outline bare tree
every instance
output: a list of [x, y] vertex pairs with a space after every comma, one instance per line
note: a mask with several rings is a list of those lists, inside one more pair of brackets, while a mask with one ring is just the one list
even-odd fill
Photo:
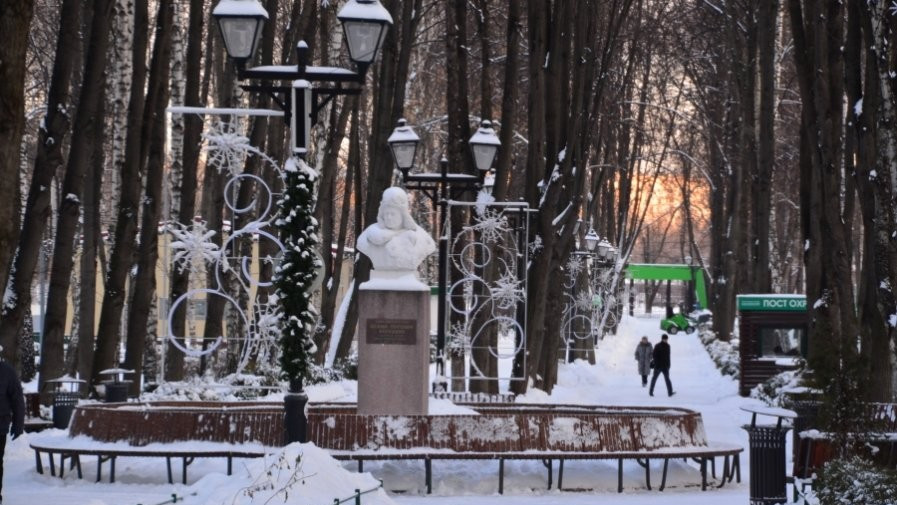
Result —
[[90, 163], [97, 132], [105, 126], [99, 113], [105, 92], [104, 78], [113, 1], [109, 0], [94, 1], [89, 42], [85, 55], [85, 64], [78, 108], [75, 118], [71, 147], [63, 184], [64, 198], [59, 207], [47, 312], [44, 322], [39, 381], [42, 388], [46, 380], [60, 377], [64, 371], [63, 341], [67, 308], [67, 298], [73, 269], [74, 237], [81, 211], [81, 201], [85, 174]]
[[[24, 123], [24, 83], [25, 77], [26, 43], [34, 5], [34, 0], [12, 0], [4, 2], [0, 8], [0, 30], [4, 35], [5, 41], [0, 48], [0, 138], [5, 139], [0, 145], [0, 180], [8, 181], [0, 186], [0, 225], [0, 285], [5, 289], [19, 231], [19, 220], [13, 218], [19, 201], [16, 197], [16, 185], [8, 182], [16, 180], [20, 164], [20, 145]], [[15, 348], [4, 350], [4, 357], [13, 362]], [[4, 294], [3, 305], [8, 302]]]
[[91, 387], [97, 384], [100, 378], [98, 372], [115, 365], [115, 358], [121, 336], [122, 313], [126, 298], [126, 283], [133, 264], [145, 150], [144, 145], [147, 128], [144, 128], [146, 71], [146, 54], [148, 42], [148, 6], [142, 2], [135, 2], [133, 21], [132, 76], [128, 110], [126, 143], [120, 177], [120, 191], [114, 237], [97, 334], [96, 349], [91, 370]]
[[14, 298], [4, 303], [0, 320], [0, 344], [14, 355], [17, 347], [17, 335], [30, 311], [32, 282], [39, 258], [44, 233], [51, 216], [51, 181], [64, 160], [62, 151], [69, 129], [71, 104], [70, 91], [74, 65], [80, 51], [79, 32], [81, 7], [77, 1], [65, 0], [61, 8], [61, 22], [59, 26], [53, 72], [43, 125], [38, 134], [37, 152], [25, 209], [18, 250], [9, 279], [9, 288]]

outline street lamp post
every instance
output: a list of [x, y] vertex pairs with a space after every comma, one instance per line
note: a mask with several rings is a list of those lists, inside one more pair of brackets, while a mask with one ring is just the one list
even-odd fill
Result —
[[[228, 55], [236, 65], [238, 79], [255, 83], [241, 85], [243, 90], [269, 94], [283, 111], [285, 120], [290, 130], [290, 153], [295, 159], [289, 160], [285, 171], [283, 195], [278, 202], [279, 216], [277, 223], [285, 251], [275, 276], [281, 323], [281, 366], [283, 375], [289, 382], [289, 391], [285, 398], [285, 438], [288, 443], [307, 440], [305, 410], [307, 396], [303, 390], [303, 380], [308, 374], [310, 348], [315, 316], [310, 300], [317, 264], [316, 254], [318, 225], [313, 218], [315, 173], [305, 165], [304, 159], [308, 152], [310, 131], [320, 110], [337, 95], [359, 95], [367, 71], [382, 44], [388, 27], [393, 22], [389, 12], [376, 0], [349, 0], [336, 16], [342, 24], [349, 55], [356, 69], [310, 66], [310, 47], [303, 41], [297, 43], [297, 65], [269, 65], [247, 68], [260, 42], [262, 29], [269, 14], [257, 0], [220, 0], [213, 11]], [[312, 83], [333, 83], [329, 86], [312, 87]], [[343, 83], [355, 84], [345, 89]]]
[[444, 230], [447, 219], [448, 201], [458, 193], [465, 191], [486, 188], [485, 181], [501, 144], [489, 120], [483, 120], [480, 126], [468, 142], [479, 175], [448, 173], [448, 159], [441, 158], [439, 173], [409, 173], [413, 167], [420, 139], [404, 119], [400, 119], [388, 141], [397, 168], [401, 171], [406, 188], [422, 191], [439, 210], [438, 281], [436, 381], [433, 386], [434, 391], [447, 389], [446, 382], [439, 380], [445, 377], [445, 356], [447, 305], [448, 263], [448, 248], [449, 236]]
[[689, 270], [689, 278], [687, 282], [686, 309], [686, 313], [690, 313], [694, 310], [695, 302], [694, 298], [695, 292], [695, 287], [693, 259], [689, 254], [684, 258]]

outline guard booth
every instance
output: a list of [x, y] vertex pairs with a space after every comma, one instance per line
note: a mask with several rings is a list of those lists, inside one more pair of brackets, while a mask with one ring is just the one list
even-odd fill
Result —
[[806, 297], [802, 295], [774, 294], [747, 294], [737, 296], [737, 303], [739, 327], [739, 343], [741, 371], [739, 392], [741, 396], [748, 396], [750, 390], [759, 384], [782, 372], [796, 369], [798, 360], [806, 358], [808, 346], [807, 337], [809, 319], [806, 306]]

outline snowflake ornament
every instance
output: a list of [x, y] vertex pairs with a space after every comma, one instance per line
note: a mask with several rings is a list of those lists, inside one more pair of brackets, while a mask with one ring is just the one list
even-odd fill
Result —
[[455, 323], [452, 327], [448, 335], [450, 344], [449, 345], [449, 350], [456, 352], [466, 352], [470, 350], [471, 344], [471, 338], [467, 327], [460, 323]]
[[257, 147], [251, 145], [249, 138], [239, 132], [237, 124], [229, 122], [217, 122], [212, 124], [207, 132], [202, 133], [202, 137], [206, 144], [202, 151], [208, 155], [208, 164], [215, 168], [219, 173], [225, 172], [232, 176], [240, 173], [247, 157], [255, 155], [277, 168], [278, 166], [274, 161]]
[[593, 308], [594, 302], [594, 298], [592, 294], [587, 291], [582, 291], [578, 293], [574, 302], [574, 305], [579, 312], [589, 312]]
[[511, 274], [507, 273], [495, 281], [495, 285], [492, 288], [492, 296], [498, 308], [505, 310], [516, 306], [516, 304], [524, 300], [524, 293], [521, 287], [521, 281]]
[[507, 217], [498, 211], [486, 209], [477, 215], [475, 224], [465, 228], [479, 233], [485, 243], [494, 243], [499, 241], [504, 233], [508, 233], [510, 230]]
[[204, 272], [204, 266], [218, 261], [220, 257], [220, 251], [217, 244], [210, 240], [217, 232], [207, 229], [204, 221], [194, 221], [190, 226], [179, 223], [175, 223], [169, 226], [168, 230], [175, 240], [168, 245], [175, 252], [172, 261], [181, 272], [188, 271], [192, 273], [199, 273]]
[[571, 255], [565, 267], [569, 278], [572, 280], [576, 279], [578, 275], [583, 271], [584, 265], [581, 257], [575, 255]]

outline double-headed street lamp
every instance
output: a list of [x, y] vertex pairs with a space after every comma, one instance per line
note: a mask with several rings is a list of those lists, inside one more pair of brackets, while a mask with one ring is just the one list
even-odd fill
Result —
[[[420, 139], [404, 119], [400, 119], [388, 141], [397, 168], [401, 171], [406, 188], [420, 190], [439, 208], [438, 284], [436, 377], [445, 377], [445, 347], [446, 335], [449, 232], [444, 229], [447, 219], [448, 201], [460, 192], [485, 188], [485, 182], [501, 144], [489, 120], [483, 120], [477, 130], [468, 142], [478, 175], [452, 173], [448, 173], [448, 161], [443, 157], [440, 162], [440, 171], [436, 173], [409, 173], [413, 167]], [[434, 383], [434, 390], [445, 387], [445, 382]]]
[[[247, 68], [259, 44], [264, 23], [268, 18], [267, 10], [256, 0], [221, 0], [213, 11], [213, 17], [217, 20], [227, 53], [236, 66], [239, 79], [262, 81], [257, 85], [242, 85], [242, 90], [269, 93], [284, 112], [284, 117], [291, 130], [291, 154], [303, 157], [307, 152], [309, 132], [320, 109], [337, 95], [358, 95], [361, 88], [342, 89], [341, 83], [363, 84], [367, 70], [376, 57], [392, 19], [388, 11], [376, 0], [349, 0], [336, 16], [342, 24], [350, 58], [356, 67], [355, 71], [336, 67], [310, 66], [310, 50], [304, 40], [297, 43], [297, 65], [269, 65]], [[311, 82], [325, 82], [336, 83], [335, 87], [311, 88]], [[291, 80], [291, 85], [276, 85], [271, 83]]]
[[[257, 83], [240, 85], [244, 90], [269, 94], [283, 111], [286, 122], [290, 129], [290, 151], [293, 156], [304, 159], [308, 151], [310, 131], [319, 111], [337, 95], [358, 95], [367, 71], [382, 44], [388, 27], [393, 22], [389, 12], [376, 0], [349, 0], [336, 16], [342, 24], [349, 55], [356, 69], [310, 66], [310, 49], [303, 40], [297, 44], [297, 65], [270, 65], [247, 68], [257, 49], [268, 14], [258, 0], [220, 0], [213, 11], [213, 17], [217, 20], [228, 56], [234, 61], [239, 79]], [[315, 174], [302, 163], [291, 159], [286, 168], [277, 224], [284, 247], [284, 253], [275, 277], [278, 299], [281, 309], [281, 368], [290, 385], [289, 392], [285, 397], [285, 437], [287, 442], [306, 442], [306, 421], [304, 410], [307, 400], [302, 383], [308, 372], [315, 316], [311, 305], [311, 292], [317, 266], [318, 226], [313, 217]], [[312, 82], [334, 84], [312, 88]], [[356, 84], [351, 88], [342, 88], [343, 83]]]

